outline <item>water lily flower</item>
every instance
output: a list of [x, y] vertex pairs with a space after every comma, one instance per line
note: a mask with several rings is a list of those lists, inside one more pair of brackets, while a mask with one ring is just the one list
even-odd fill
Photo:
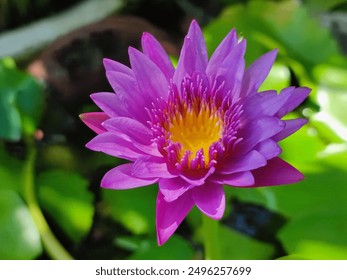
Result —
[[190, 211], [194, 205], [204, 214], [215, 220], [221, 219], [225, 209], [225, 196], [223, 185], [238, 187], [251, 187], [281, 185], [294, 183], [303, 179], [303, 175], [288, 163], [278, 157], [282, 153], [278, 142], [292, 134], [306, 123], [306, 119], [281, 120], [285, 115], [297, 107], [308, 95], [311, 89], [303, 87], [288, 87], [278, 93], [274, 90], [259, 92], [259, 87], [267, 76], [276, 57], [277, 50], [270, 51], [262, 56], [247, 68], [245, 66], [246, 39], [239, 40], [234, 29], [228, 34], [209, 59], [201, 30], [197, 22], [193, 21], [185, 38], [176, 69], [160, 44], [151, 34], [144, 33], [142, 37], [142, 51], [129, 47], [129, 53], [131, 68], [110, 59], [104, 59], [107, 78], [115, 93], [101, 92], [92, 94], [91, 98], [103, 112], [85, 113], [81, 117], [85, 124], [99, 134], [86, 145], [89, 149], [128, 160], [128, 163], [117, 166], [106, 173], [101, 182], [101, 187], [120, 190], [145, 186], [155, 183], [159, 185], [156, 206], [156, 224], [158, 245], [165, 243]]

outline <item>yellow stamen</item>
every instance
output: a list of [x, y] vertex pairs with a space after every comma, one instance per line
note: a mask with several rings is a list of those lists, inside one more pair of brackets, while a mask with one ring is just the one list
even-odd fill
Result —
[[194, 102], [192, 106], [188, 107], [186, 104], [182, 105], [181, 109], [170, 116], [166, 128], [170, 135], [170, 139], [174, 142], [180, 143], [182, 147], [181, 156], [183, 156], [187, 150], [191, 151], [189, 161], [195, 157], [198, 150], [203, 149], [205, 160], [205, 166], [209, 163], [210, 159], [209, 154], [209, 149], [212, 143], [216, 142], [221, 138], [222, 132], [222, 117], [220, 111], [210, 105], [203, 103], [198, 104]]

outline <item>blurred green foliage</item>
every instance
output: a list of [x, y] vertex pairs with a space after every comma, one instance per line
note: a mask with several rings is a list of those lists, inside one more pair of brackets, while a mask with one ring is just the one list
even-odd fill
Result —
[[[294, 185], [253, 189], [232, 188], [226, 187], [228, 201], [226, 217], [234, 214], [232, 199], [257, 206], [282, 216], [286, 222], [268, 238], [262, 239], [223, 222], [220, 232], [223, 259], [347, 259], [347, 82], [347, 61], [330, 32], [322, 27], [312, 14], [326, 11], [340, 5], [343, 1], [297, 1], [238, 1], [220, 0], [227, 5], [218, 18], [213, 20], [203, 29], [210, 55], [231, 28], [235, 27], [239, 35], [247, 39], [247, 52], [246, 59], [248, 65], [262, 54], [274, 48], [279, 48], [279, 55], [273, 68], [261, 89], [279, 89], [291, 85], [310, 86], [313, 90], [307, 101], [287, 118], [306, 117], [310, 120], [304, 128], [280, 143], [283, 150], [282, 157], [303, 172], [306, 180]], [[194, 208], [176, 234], [162, 247], [157, 247], [155, 232], [155, 203], [157, 190], [155, 186], [123, 191], [102, 190], [98, 188], [100, 176], [95, 179], [90, 174], [100, 169], [109, 168], [122, 162], [88, 152], [75, 149], [74, 143], [53, 144], [46, 146], [33, 145], [27, 138], [33, 139], [44, 110], [44, 92], [35, 79], [17, 68], [12, 58], [0, 59], [0, 136], [3, 140], [0, 144], [0, 259], [32, 259], [40, 257], [44, 251], [40, 227], [28, 206], [28, 197], [24, 187], [27, 158], [10, 154], [7, 147], [9, 142], [25, 142], [24, 151], [38, 149], [37, 168], [32, 174], [38, 201], [36, 206], [40, 207], [57, 235], [72, 253], [78, 254], [78, 248], [91, 246], [88, 241], [101, 247], [101, 239], [108, 242], [106, 246], [113, 253], [101, 257], [136, 259], [198, 259], [203, 257], [200, 213]]]

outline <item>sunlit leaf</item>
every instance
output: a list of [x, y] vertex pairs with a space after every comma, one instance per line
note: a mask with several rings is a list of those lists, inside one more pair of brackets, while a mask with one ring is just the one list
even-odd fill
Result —
[[164, 246], [159, 247], [157, 244], [156, 237], [149, 240], [143, 240], [139, 245], [137, 249], [133, 255], [128, 259], [137, 260], [188, 260], [193, 258], [194, 252], [193, 248], [186, 240], [176, 235], [170, 238]]
[[0, 259], [34, 259], [42, 253], [42, 248], [39, 233], [30, 214], [28, 209], [23, 201], [16, 192], [9, 190], [0, 190]]
[[60, 171], [50, 171], [42, 174], [38, 177], [39, 195], [40, 201], [43, 207], [55, 220], [72, 240], [78, 241], [87, 234], [92, 224], [92, 220], [94, 212], [93, 204], [93, 195], [88, 190], [88, 181], [86, 180], [76, 173]]
[[128, 190], [113, 190], [103, 189], [102, 193], [105, 203], [111, 214], [112, 218], [119, 222], [134, 234], [155, 233], [155, 208], [157, 189], [153, 186], [139, 188]]

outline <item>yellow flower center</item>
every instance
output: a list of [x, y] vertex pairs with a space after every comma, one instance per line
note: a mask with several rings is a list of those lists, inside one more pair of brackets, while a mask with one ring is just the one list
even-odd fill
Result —
[[191, 107], [181, 103], [181, 109], [176, 111], [173, 115], [169, 116], [169, 121], [166, 129], [170, 134], [171, 141], [180, 143], [182, 147], [181, 152], [181, 158], [188, 151], [190, 151], [189, 162], [195, 157], [197, 151], [203, 150], [205, 161], [205, 168], [210, 160], [209, 149], [212, 143], [216, 142], [222, 137], [222, 116], [219, 110], [215, 107], [205, 103], [200, 104], [196, 102]]

